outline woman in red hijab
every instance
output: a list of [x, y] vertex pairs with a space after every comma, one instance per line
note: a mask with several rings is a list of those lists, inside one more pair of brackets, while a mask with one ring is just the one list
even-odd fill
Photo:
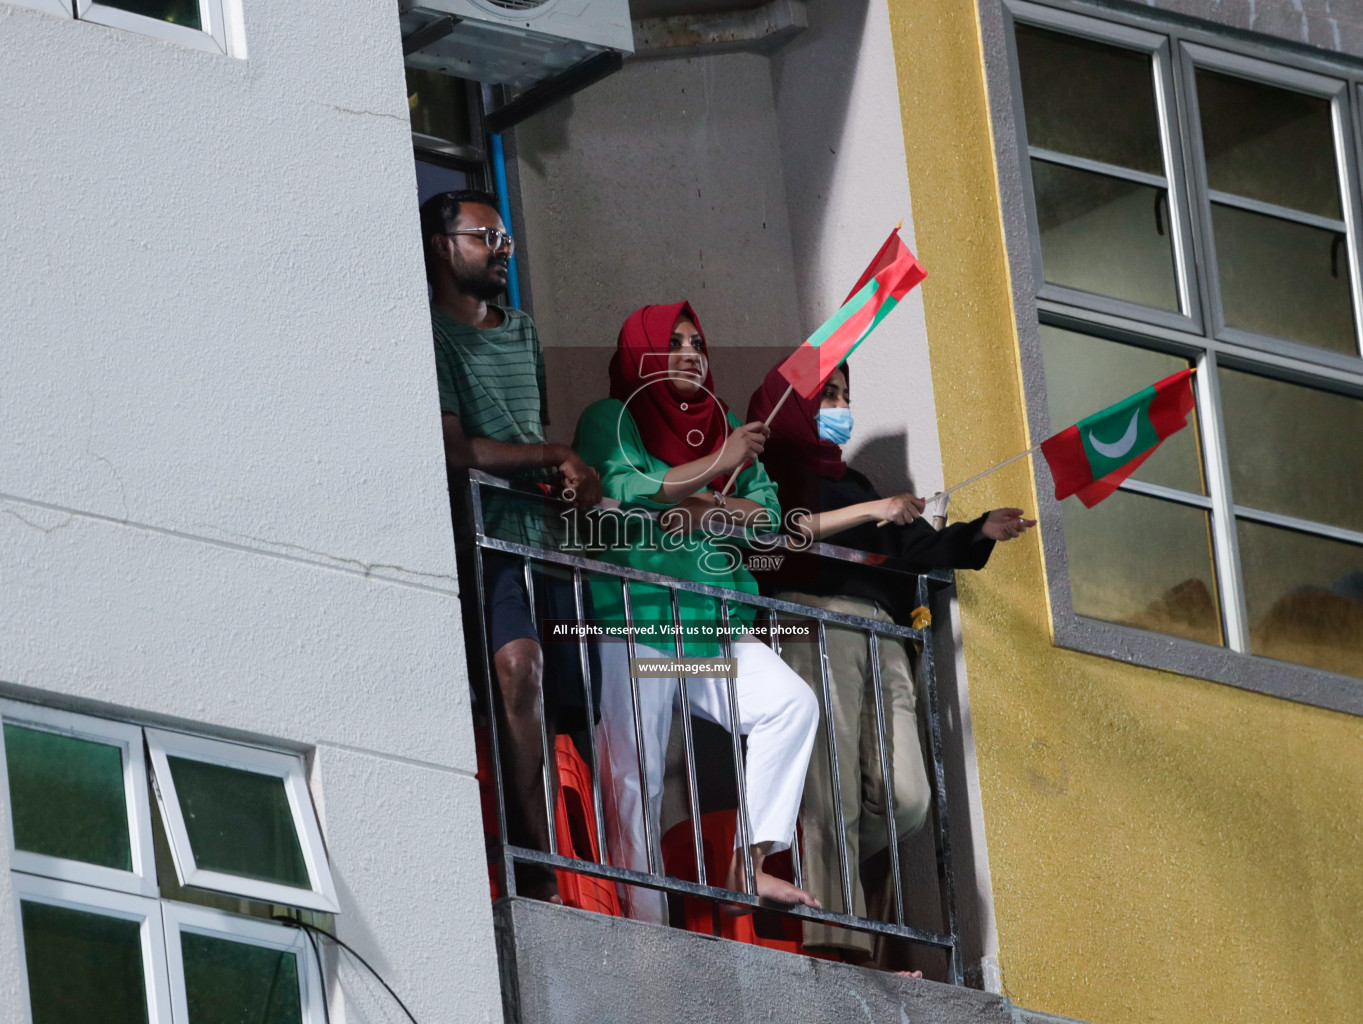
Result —
[[[590, 551], [595, 557], [651, 573], [756, 594], [756, 582], [742, 565], [742, 552], [731, 539], [704, 532], [701, 519], [716, 519], [769, 533], [780, 523], [776, 490], [759, 461], [768, 431], [761, 423], [742, 424], [715, 394], [704, 335], [692, 307], [685, 302], [642, 307], [626, 319], [610, 367], [611, 397], [590, 405], [580, 417], [573, 448], [598, 470], [605, 495], [623, 503], [604, 546]], [[733, 641], [740, 732], [747, 736], [745, 792], [754, 875], [752, 887], [744, 886], [739, 852], [735, 853], [726, 885], [782, 902], [819, 906], [812, 895], [762, 870], [766, 855], [787, 848], [793, 835], [817, 723], [817, 702], [803, 682], [763, 643], [746, 633]], [[648, 871], [644, 825], [647, 816], [656, 856], [666, 749], [678, 679], [638, 679], [641, 727], [647, 783], [645, 798], [636, 751], [633, 699], [624, 643], [601, 644], [603, 679], [601, 726], [607, 752], [602, 794], [615, 814], [607, 813], [612, 863]], [[676, 591], [682, 637], [673, 634], [672, 590], [667, 586], [632, 583], [630, 604], [639, 657], [674, 658], [674, 637], [687, 657], [712, 657], [726, 654], [716, 628], [722, 622], [719, 599], [685, 591]], [[731, 730], [726, 679], [687, 679], [691, 710]], [[631, 917], [666, 922], [666, 908], [660, 894], [626, 886], [624, 893]], [[610, 583], [592, 586], [597, 616], [615, 626], [625, 623], [621, 586]], [[731, 626], [751, 624], [752, 608], [726, 601]], [[741, 467], [732, 496], [721, 494], [729, 475]]]
[[[925, 503], [910, 493], [882, 499], [868, 478], [846, 464], [841, 445], [849, 439], [852, 425], [847, 369], [835, 369], [818, 398], [808, 399], [792, 392], [773, 418], [764, 458], [777, 485], [790, 530], [807, 538], [895, 557], [925, 568], [983, 569], [996, 541], [1011, 539], [1035, 524], [1018, 509], [1000, 509], [938, 531], [920, 517]], [[832, 722], [837, 743], [844, 836], [849, 857], [853, 905], [840, 911], [862, 917], [868, 912], [858, 863], [887, 846], [885, 795], [875, 726], [873, 678], [864, 633], [831, 625], [826, 632]], [[780, 599], [874, 620], [908, 624], [914, 596], [904, 577], [861, 564], [790, 554], [768, 588]], [[904, 645], [883, 636], [879, 649], [897, 833], [901, 839], [918, 830], [927, 818], [931, 796], [918, 736], [911, 659]], [[842, 904], [836, 817], [826, 742], [821, 730], [813, 755], [804, 802], [803, 879], [813, 892]], [[851, 962], [866, 962], [872, 950], [869, 934], [805, 922], [804, 947], [838, 953]], [[774, 368], [749, 401], [748, 419], [766, 419], [787, 390], [787, 382]], [[785, 644], [781, 655], [817, 693], [822, 688], [819, 668], [809, 644]]]

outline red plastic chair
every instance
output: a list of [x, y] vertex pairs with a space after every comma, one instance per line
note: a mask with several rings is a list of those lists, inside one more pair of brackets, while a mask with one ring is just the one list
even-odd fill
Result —
[[[561, 734], [556, 737], [556, 760], [559, 784], [555, 818], [559, 849], [564, 855], [604, 863], [597, 841], [590, 770], [569, 736]], [[567, 905], [619, 917], [621, 912], [615, 884], [607, 880], [577, 873], [558, 871], [560, 895]]]
[[[590, 771], [569, 736], [559, 735], [554, 743], [559, 784], [555, 812], [555, 821], [559, 851], [565, 856], [602, 862], [597, 842]], [[557, 874], [560, 893], [566, 905], [618, 917], [621, 913], [615, 885], [607, 880], [560, 870]], [[485, 837], [490, 845], [496, 841], [497, 817], [496, 796], [488, 729], [479, 727], [475, 732], [478, 763], [477, 778], [480, 791]], [[500, 897], [497, 866], [489, 865], [490, 890], [493, 901]]]
[[[759, 913], [736, 917], [720, 913], [716, 905], [699, 898], [683, 897], [683, 913], [686, 930], [794, 953], [803, 953], [800, 922], [788, 917]], [[733, 809], [704, 813], [701, 818], [703, 852], [707, 881], [712, 885], [721, 885], [727, 876], [736, 830], [736, 813]], [[694, 845], [691, 821], [687, 819], [672, 827], [662, 838], [661, 845], [664, 869], [668, 875], [685, 881], [696, 881]], [[767, 857], [763, 868], [769, 873], [793, 881], [792, 863], [788, 851]]]

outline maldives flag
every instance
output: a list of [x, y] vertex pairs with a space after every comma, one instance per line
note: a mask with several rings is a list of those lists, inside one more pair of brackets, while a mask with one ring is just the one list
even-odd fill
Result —
[[927, 276], [926, 271], [901, 240], [896, 227], [836, 313], [779, 366], [777, 371], [806, 399], [816, 398], [830, 375], [880, 323], [906, 294]]
[[1112, 494], [1155, 450], [1163, 440], [1185, 426], [1195, 403], [1191, 387], [1192, 368], [1168, 377], [1147, 388], [1084, 419], [1040, 444], [1054, 479], [1057, 500], [1076, 493], [1086, 507], [1092, 507]]

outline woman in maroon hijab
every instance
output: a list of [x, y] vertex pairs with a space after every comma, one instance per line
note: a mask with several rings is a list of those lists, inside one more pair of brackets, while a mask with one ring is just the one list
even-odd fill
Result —
[[[702, 517], [771, 532], [780, 520], [775, 488], [759, 461], [768, 430], [761, 423], [743, 425], [715, 395], [703, 333], [689, 304], [645, 306], [626, 319], [610, 368], [611, 396], [588, 407], [579, 420], [574, 447], [600, 474], [604, 494], [623, 503], [605, 550], [592, 551], [595, 557], [651, 573], [756, 594], [756, 582], [742, 565], [740, 549], [730, 540], [701, 530]], [[819, 904], [809, 893], [762, 870], [764, 857], [791, 844], [817, 722], [817, 702], [802, 681], [764, 644], [747, 632], [733, 641], [740, 731], [747, 736], [745, 779], [755, 893], [786, 903]], [[607, 752], [602, 792], [615, 814], [609, 815], [612, 863], [648, 871], [643, 822], [648, 820], [656, 854], [666, 749], [678, 679], [639, 679], [640, 727], [647, 781], [646, 797], [639, 776], [632, 695], [624, 643], [602, 643], [602, 726]], [[630, 604], [639, 657], [674, 659], [672, 592], [666, 585], [631, 583]], [[721, 657], [725, 650], [715, 628], [723, 621], [719, 599], [685, 591], [676, 591], [684, 653], [688, 657]], [[687, 678], [691, 710], [732, 731], [725, 678]], [[597, 616], [615, 626], [626, 622], [620, 585], [594, 584], [593, 595]], [[631, 916], [665, 922], [667, 912], [658, 894], [626, 886], [625, 895]], [[752, 608], [726, 601], [731, 626], [751, 625]], [[741, 888], [741, 857], [735, 853], [726, 885]], [[733, 496], [720, 494], [729, 475], [741, 467]]]
[[[996, 541], [1012, 539], [1035, 524], [1018, 509], [1000, 509], [938, 531], [920, 517], [925, 503], [910, 493], [883, 499], [866, 477], [845, 463], [841, 446], [850, 436], [852, 422], [846, 366], [834, 371], [816, 400], [792, 393], [774, 416], [763, 459], [777, 484], [788, 527], [803, 537], [903, 559], [922, 567], [984, 568]], [[887, 846], [886, 797], [875, 727], [873, 683], [865, 636], [854, 630], [830, 627], [826, 631], [832, 722], [837, 742], [844, 833], [849, 859], [854, 906], [840, 910], [863, 918], [867, 911], [858, 864]], [[904, 577], [858, 564], [792, 554], [767, 587], [777, 598], [869, 619], [906, 623], [915, 600]], [[918, 736], [911, 658], [903, 644], [881, 638], [881, 674], [898, 837], [916, 832], [926, 819], [931, 796]], [[813, 753], [804, 803], [803, 833], [804, 879], [811, 891], [835, 904], [842, 904], [836, 820], [826, 741], [821, 730]], [[866, 962], [872, 950], [869, 934], [806, 922], [805, 947], [842, 954], [850, 962]], [[787, 382], [774, 368], [749, 401], [748, 419], [765, 420], [787, 390]], [[822, 687], [812, 645], [790, 643], [782, 646], [782, 656], [817, 693]]]

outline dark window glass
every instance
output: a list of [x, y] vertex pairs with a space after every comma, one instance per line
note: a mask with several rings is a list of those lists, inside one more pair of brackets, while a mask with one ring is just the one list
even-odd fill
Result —
[[194, 29], [203, 29], [198, 0], [99, 0], [103, 5]]
[[462, 146], [473, 146], [469, 114], [469, 104], [466, 81], [451, 76], [409, 67], [406, 71], [407, 89], [412, 131]]
[[1160, 175], [1165, 174], [1158, 130], [1152, 60], [1147, 54], [1018, 24], [1016, 34], [1029, 145]]
[[1345, 234], [1215, 203], [1211, 206], [1224, 315], [1227, 325], [1348, 354], [1357, 354], [1348, 249]]
[[33, 1024], [146, 1024], [148, 1019], [145, 970], [143, 964], [139, 922], [24, 899], [20, 905]]
[[1237, 525], [1252, 653], [1363, 678], [1363, 547], [1240, 519]]
[[184, 966], [189, 1024], [302, 1024], [301, 1001], [297, 958], [294, 953], [185, 931], [181, 933], [181, 947]]
[[128, 871], [133, 870], [121, 747], [8, 723], [3, 728], [15, 840], [17, 849]]
[[1075, 501], [1064, 503], [1064, 529], [1075, 613], [1216, 645], [1223, 643], [1208, 517], [1203, 510], [1120, 490], [1090, 510]]
[[1221, 405], [1235, 502], [1242, 505], [1363, 532], [1363, 401], [1222, 367], [1220, 374]]
[[1197, 84], [1209, 188], [1337, 220], [1342, 216], [1330, 102], [1326, 99], [1200, 69]]
[[1045, 281], [1177, 312], [1179, 305], [1167, 190], [1035, 159], [1031, 162]]
[[311, 886], [283, 780], [275, 776], [172, 756], [168, 760], [198, 868], [304, 888]]

